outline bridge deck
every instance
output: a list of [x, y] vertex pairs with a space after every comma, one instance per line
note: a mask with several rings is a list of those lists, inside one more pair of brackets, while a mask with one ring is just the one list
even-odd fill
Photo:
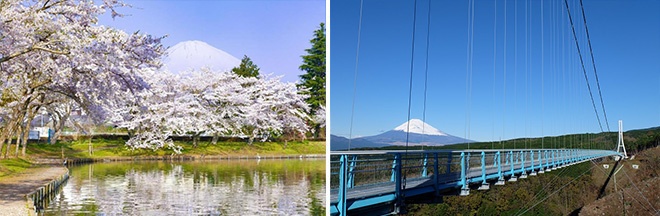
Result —
[[[598, 158], [613, 156], [622, 156], [620, 153], [608, 150], [590, 149], [481, 149], [466, 150], [395, 151], [372, 151], [334, 152], [330, 154], [337, 157], [330, 163], [338, 165], [330, 168], [340, 171], [331, 172], [331, 176], [336, 176], [339, 181], [339, 188], [331, 189], [331, 215], [345, 215], [351, 211], [381, 206], [392, 202], [396, 213], [399, 199], [447, 189], [463, 187], [464, 189], [470, 184], [479, 184], [486, 180], [493, 180], [523, 173], [541, 172], [541, 166], [544, 171], [566, 165], [571, 165]], [[377, 183], [372, 183], [372, 178], [385, 180]], [[361, 181], [356, 186], [354, 177]], [[426, 175], [430, 168], [433, 174]], [[396, 189], [401, 186], [400, 190]]]
[[[367, 185], [353, 187], [347, 189], [347, 199], [357, 199], [387, 194], [395, 192], [395, 182], [391, 181], [387, 182]], [[434, 175], [406, 180], [406, 190], [422, 187], [433, 186]], [[438, 177], [441, 184], [446, 186], [440, 189], [459, 186], [460, 176], [461, 178], [460, 172], [453, 172], [448, 174], [440, 174]], [[481, 181], [482, 173], [481, 167], [471, 167], [468, 171], [466, 175], [470, 182]], [[487, 179], [497, 178], [499, 176], [492, 176], [498, 174], [497, 166], [488, 166], [485, 167]], [[502, 163], [502, 172], [504, 176], [510, 176], [511, 165], [508, 163]], [[338, 189], [333, 189], [331, 192], [331, 199], [334, 203], [338, 198]], [[520, 162], [516, 163], [514, 161], [514, 173], [520, 173], [522, 164]], [[531, 171], [532, 161], [525, 161], [525, 171]], [[539, 169], [539, 161], [534, 161], [535, 170]], [[557, 162], [563, 158], [561, 157], [557, 157]]]

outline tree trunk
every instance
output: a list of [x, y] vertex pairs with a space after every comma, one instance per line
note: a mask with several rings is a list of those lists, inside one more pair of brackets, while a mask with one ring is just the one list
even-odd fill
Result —
[[313, 138], [319, 138], [320, 132], [320, 124], [316, 124], [315, 122], [314, 127]]
[[[57, 127], [59, 124], [59, 120], [56, 118], [51, 118], [52, 120], [52, 126], [53, 136], [51, 136], [51, 128], [49, 128], [48, 135], [48, 143], [52, 145], [57, 143], [57, 139], [56, 134], [58, 132]], [[55, 115], [57, 114], [53, 114], [51, 115]]]
[[93, 155], [93, 147], [92, 143], [93, 135], [93, 129], [94, 128], [90, 129], [89, 136], [88, 147], [89, 145], [89, 154], [90, 156]]
[[218, 133], [214, 133], [213, 136], [211, 143], [213, 145], [217, 145], [218, 137], [219, 137]]
[[23, 135], [23, 127], [21, 126], [19, 126], [19, 129], [16, 134], [15, 151], [15, 157], [18, 157], [19, 150], [21, 138]]
[[3, 158], [7, 158], [10, 144], [11, 145], [12, 140], [11, 133], [13, 133], [14, 127], [15, 125], [13, 121], [9, 121], [8, 123], [4, 129], [1, 136], [0, 137], [0, 144], [3, 146], [0, 146], [0, 154], [2, 154], [3, 153], [2, 150], [4, 147], [5, 142], [7, 142], [7, 149], [4, 153], [3, 157]]
[[194, 134], [193, 137], [193, 148], [197, 148], [198, 144], [199, 138], [200, 135], [198, 134]]
[[61, 134], [66, 122], [68, 119], [70, 115], [70, 112], [66, 112], [65, 114], [60, 116], [60, 118], [57, 123], [59, 124], [53, 124], [54, 128], [54, 132], [53, 135], [50, 140], [50, 144], [56, 144], [57, 142], [57, 140]]
[[2, 134], [0, 136], [0, 155], [1, 157], [3, 152], [2, 149], [4, 149], [6, 140], [7, 140], [7, 136], [10, 125], [8, 123], [5, 128], [2, 130]]
[[2, 149], [6, 148], [5, 147], [5, 141], [4, 139], [0, 139], [0, 158], [2, 155]]
[[5, 152], [4, 153], [4, 158], [8, 158], [10, 154], [9, 153], [10, 151], [10, 147], [13, 141], [13, 135], [12, 133], [9, 137]]
[[29, 131], [30, 127], [29, 122], [24, 128], [23, 132], [23, 136], [21, 140], [22, 147], [21, 156], [25, 156], [26, 154], [26, 148], [27, 142], [29, 138]]
[[133, 130], [127, 130], [128, 138], [129, 139], [130, 139], [135, 135], [135, 131]]
[[248, 140], [248, 145], [251, 146], [252, 146], [254, 140], [254, 136], [250, 136], [250, 138]]
[[29, 138], [29, 133], [31, 125], [31, 123], [34, 118], [36, 114], [40, 108], [38, 105], [34, 110], [30, 110], [28, 114], [27, 123], [24, 128], [23, 131], [22, 146], [22, 150], [21, 155], [24, 156], [26, 155], [26, 148], [27, 142]]

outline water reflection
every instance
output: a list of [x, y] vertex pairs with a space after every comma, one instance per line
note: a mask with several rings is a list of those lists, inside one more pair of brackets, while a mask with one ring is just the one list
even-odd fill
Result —
[[190, 162], [120, 162], [89, 164], [71, 168], [71, 177], [62, 190], [44, 211], [45, 215], [93, 214], [124, 215], [323, 215], [325, 211], [325, 160], [257, 160], [224, 161]]

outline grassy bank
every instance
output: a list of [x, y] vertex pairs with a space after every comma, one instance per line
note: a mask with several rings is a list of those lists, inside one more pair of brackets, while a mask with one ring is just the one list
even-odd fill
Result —
[[[286, 143], [280, 142], [256, 142], [249, 146], [246, 142], [218, 142], [215, 146], [207, 142], [200, 142], [197, 148], [193, 148], [192, 142], [182, 141], [175, 141], [175, 144], [183, 148], [179, 155], [191, 156], [208, 155], [238, 156], [261, 155], [292, 155], [325, 154], [325, 141], [295, 141]], [[88, 152], [90, 143], [89, 139], [82, 139], [75, 141], [60, 142], [57, 144], [35, 143], [28, 145], [28, 155], [31, 157], [60, 157], [62, 156], [70, 158], [97, 158], [120, 157], [147, 156], [159, 156], [176, 154], [172, 149], [161, 149], [157, 150], [145, 149], [138, 149], [132, 150], [124, 145], [125, 141], [121, 139], [92, 139], [91, 143], [93, 150], [92, 156]]]
[[[21, 158], [12, 158], [0, 160], [0, 178], [22, 172], [30, 168], [39, 167], [35, 161], [41, 158], [61, 158], [62, 156], [68, 158], [109, 158], [143, 156], [160, 156], [177, 154], [170, 149], [149, 150], [151, 149], [140, 149], [132, 150], [124, 145], [125, 141], [121, 139], [92, 139], [93, 155], [88, 154], [90, 139], [81, 139], [76, 141], [66, 141], [51, 145], [46, 143], [29, 143], [27, 149], [27, 157]], [[246, 142], [218, 142], [215, 146], [207, 142], [200, 142], [197, 148], [193, 148], [192, 142], [182, 141], [175, 141], [175, 144], [181, 146], [183, 149], [179, 155], [188, 156], [217, 155], [223, 156], [284, 155], [296, 155], [325, 154], [325, 141], [295, 141], [286, 143], [280, 142], [256, 142], [249, 146]]]
[[0, 160], [0, 178], [25, 171], [25, 170], [31, 168], [36, 167], [38, 167], [31, 162], [31, 161], [21, 158], [12, 158], [8, 159]]

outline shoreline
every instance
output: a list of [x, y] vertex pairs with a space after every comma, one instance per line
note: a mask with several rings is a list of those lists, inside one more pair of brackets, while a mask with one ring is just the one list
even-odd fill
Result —
[[0, 211], [5, 215], [36, 215], [34, 211], [34, 205], [30, 205], [30, 202], [28, 202], [27, 195], [32, 194], [39, 191], [43, 188], [48, 187], [55, 181], [68, 173], [68, 169], [63, 166], [43, 166], [41, 167], [30, 168], [24, 172], [19, 173], [0, 179], [0, 190], [3, 192], [0, 196]]
[[84, 163], [102, 162], [123, 161], [193, 161], [216, 160], [255, 160], [266, 159], [270, 160], [275, 159], [325, 159], [325, 154], [308, 154], [306, 155], [235, 155], [237, 156], [232, 155], [228, 156], [224, 155], [173, 155], [151, 156], [116, 156], [110, 157], [88, 158], [67, 158], [67, 166]]

